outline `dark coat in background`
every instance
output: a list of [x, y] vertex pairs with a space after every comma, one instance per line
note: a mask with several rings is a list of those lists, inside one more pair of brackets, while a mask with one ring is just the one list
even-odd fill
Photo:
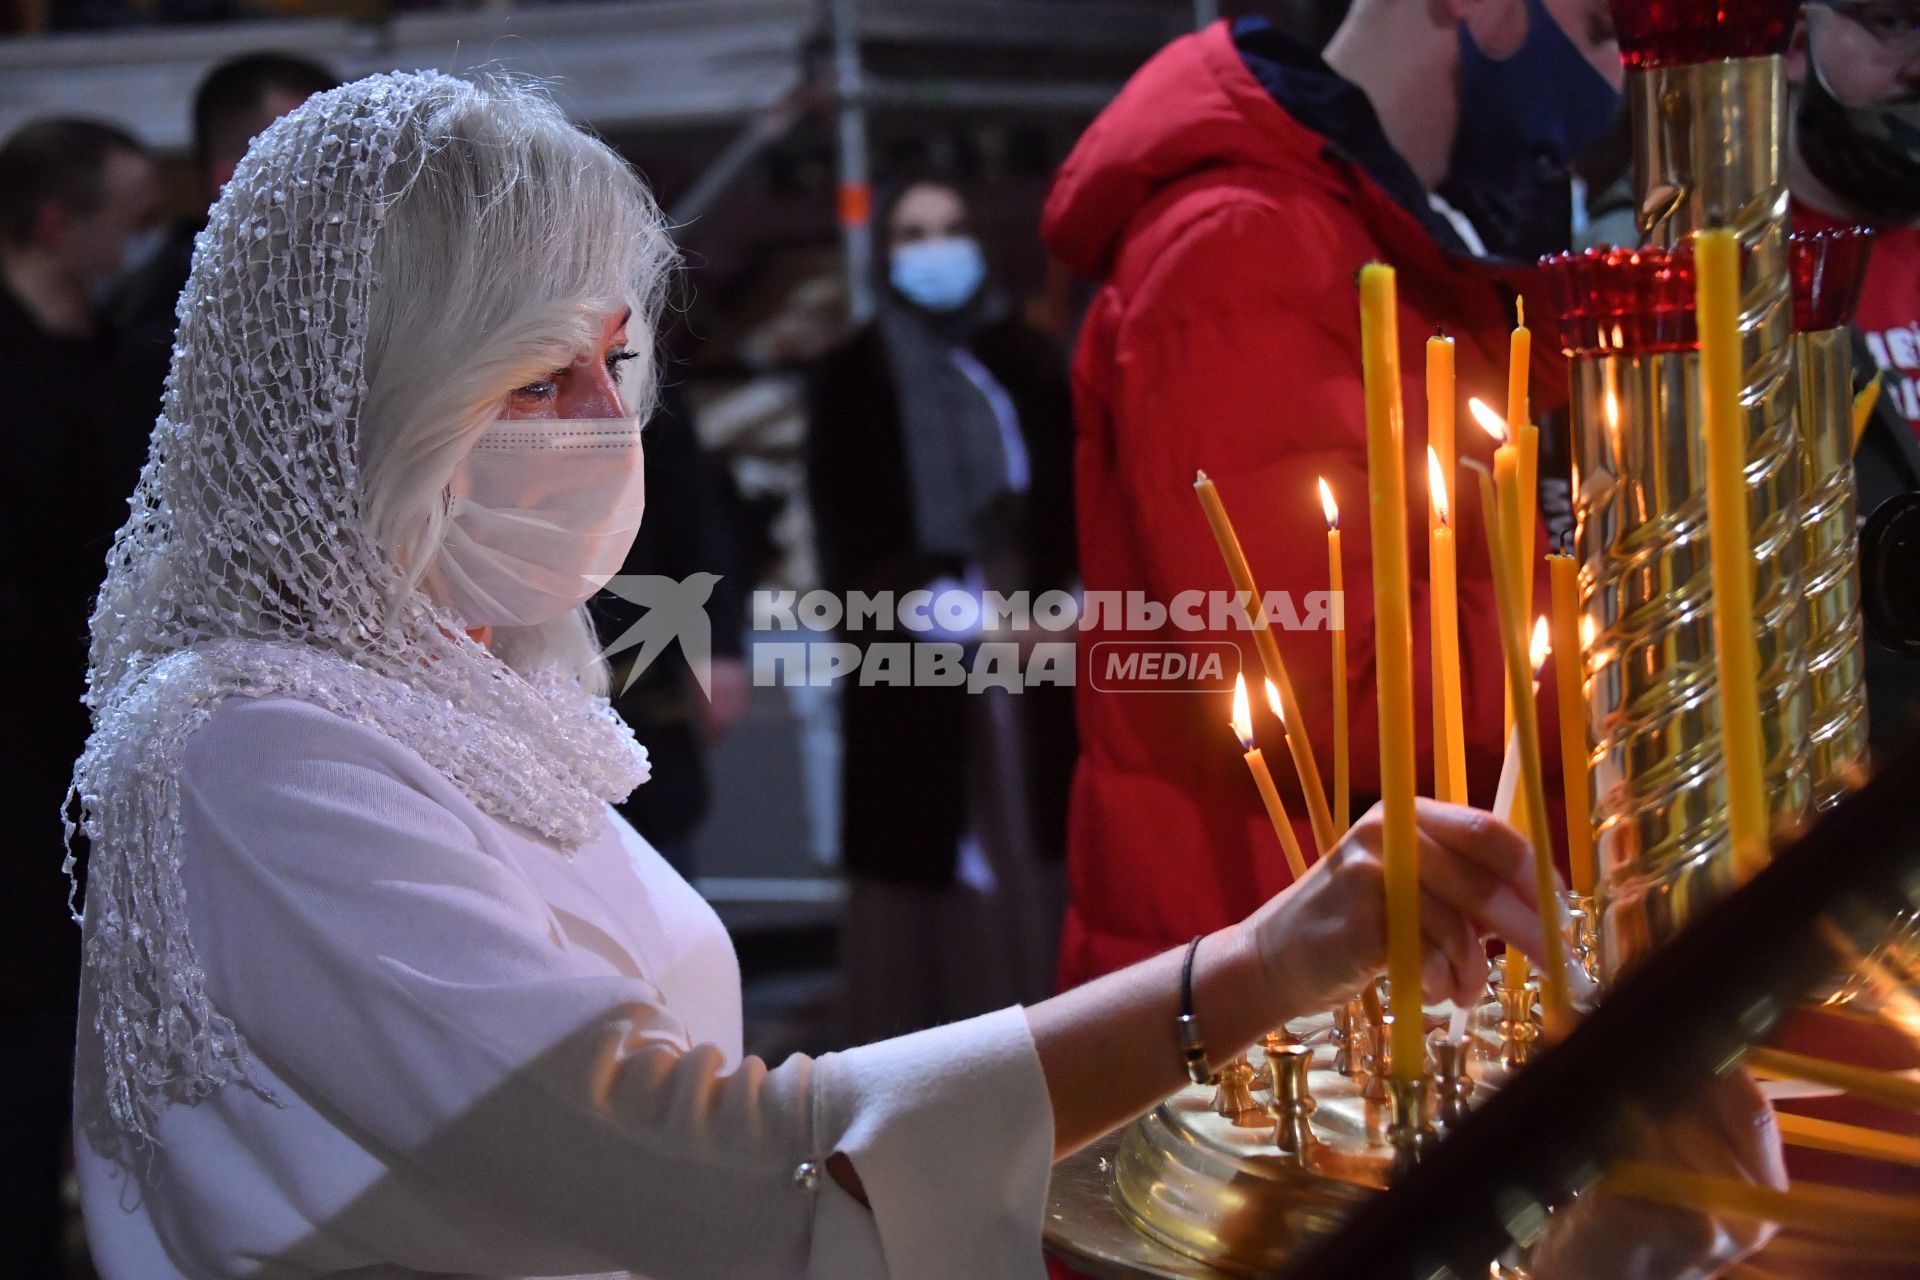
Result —
[[[842, 597], [849, 591], [906, 593], [962, 571], [961, 563], [918, 553], [897, 388], [877, 330], [870, 324], [816, 365], [809, 385], [807, 471], [823, 587]], [[966, 821], [967, 704], [966, 687], [863, 686], [851, 677], [842, 681], [842, 854], [850, 872], [882, 880], [935, 885], [951, 882]], [[1024, 553], [1027, 581], [1015, 584], [1034, 593], [1071, 587], [1075, 578], [1071, 396], [1062, 355], [1050, 339], [1013, 317], [980, 328], [967, 347], [1008, 393], [1018, 416], [1032, 471], [1017, 542]], [[1051, 859], [1064, 852], [1066, 801], [1076, 751], [1071, 686], [1041, 685], [1021, 693], [1036, 848]], [[912, 633], [865, 630], [842, 636], [855, 644], [915, 639]]]
[[[1857, 445], [1854, 458], [1858, 517], [1865, 521], [1884, 501], [1920, 490], [1920, 441], [1916, 441], [1915, 430], [1902, 416], [1893, 397], [1882, 394]], [[1881, 757], [1905, 744], [1920, 727], [1920, 659], [1888, 648], [1869, 634], [1864, 649], [1870, 750]], [[1854, 358], [1856, 388], [1878, 374], [1871, 351], [1856, 332]]]
[[0, 283], [0, 378], [8, 390], [8, 418], [0, 434], [0, 468], [8, 482], [8, 499], [0, 508], [0, 547], [5, 553], [5, 572], [0, 574], [0, 697], [4, 697], [11, 752], [0, 786], [0, 900], [8, 905], [7, 927], [0, 931], [0, 963], [8, 977], [0, 996], [0, 1222], [5, 1275], [58, 1275], [61, 1157], [67, 1133], [80, 959], [80, 932], [68, 914], [60, 812], [73, 766], [88, 733], [89, 717], [82, 703], [88, 654], [88, 619], [114, 532], [125, 519], [132, 482], [123, 461], [128, 452], [107, 379], [113, 347], [106, 336], [75, 338], [46, 333], [5, 285]]

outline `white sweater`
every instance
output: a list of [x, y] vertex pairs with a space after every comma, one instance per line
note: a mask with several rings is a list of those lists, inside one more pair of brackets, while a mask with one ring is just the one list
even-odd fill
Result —
[[[172, 1280], [176, 1277], [638, 1276], [656, 1280], [981, 1280], [1042, 1276], [1039, 1244], [1053, 1124], [1025, 1015], [1017, 1009], [815, 1060], [797, 1056], [774, 1068], [742, 1056], [738, 967], [727, 936], [708, 906], [611, 809], [601, 835], [569, 856], [538, 836], [490, 817], [414, 753], [379, 733], [294, 699], [229, 700], [189, 743], [182, 782], [190, 923], [210, 996], [251, 1045], [277, 1102], [240, 1085], [162, 1112], [155, 1146], [124, 1167], [92, 1150], [84, 1133], [101, 1111], [99, 1045], [84, 998], [76, 1075], [76, 1151], [88, 1236], [103, 1280]], [[862, 1209], [823, 1170], [834, 1151], [854, 1161], [873, 1207]]]

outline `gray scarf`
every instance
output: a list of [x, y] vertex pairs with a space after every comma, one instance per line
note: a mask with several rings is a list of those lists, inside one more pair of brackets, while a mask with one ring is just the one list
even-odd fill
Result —
[[898, 396], [910, 493], [913, 501], [915, 546], [922, 553], [974, 561], [986, 552], [994, 541], [996, 509], [1011, 496], [1010, 465], [999, 419], [988, 395], [956, 362], [954, 353], [964, 339], [937, 332], [926, 320], [899, 306], [882, 306], [876, 321]]

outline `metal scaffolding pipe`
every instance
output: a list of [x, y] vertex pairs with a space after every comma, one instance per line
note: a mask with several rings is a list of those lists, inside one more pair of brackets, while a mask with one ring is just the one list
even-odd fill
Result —
[[835, 87], [837, 96], [839, 181], [838, 207], [845, 263], [849, 319], [856, 325], [864, 324], [873, 314], [875, 303], [872, 214], [857, 0], [830, 0]]
[[1076, 115], [1095, 115], [1110, 103], [1121, 87], [1118, 83], [1004, 81], [968, 79], [897, 80], [869, 77], [863, 82], [862, 102], [875, 107], [904, 107], [924, 109], [1048, 111]]

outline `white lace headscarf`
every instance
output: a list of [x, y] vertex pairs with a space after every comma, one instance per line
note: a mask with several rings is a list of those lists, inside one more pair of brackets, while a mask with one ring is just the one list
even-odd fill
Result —
[[314, 97], [259, 136], [212, 211], [180, 302], [171, 373], [146, 464], [93, 615], [88, 700], [95, 724], [68, 797], [90, 849], [83, 927], [84, 970], [106, 1059], [108, 1139], [151, 1140], [158, 1110], [240, 1080], [261, 1088], [242, 1037], [209, 1001], [186, 921], [179, 775], [186, 742], [225, 696], [292, 695], [379, 730], [417, 752], [489, 813], [572, 847], [600, 831], [605, 808], [646, 778], [646, 755], [597, 692], [590, 632], [579, 613], [544, 631], [497, 637], [492, 653], [416, 589], [438, 542], [445, 480], [510, 389], [564, 365], [595, 337], [602, 316], [629, 304], [635, 347], [649, 349], [673, 252], [645, 186], [608, 147], [571, 127], [542, 92], [509, 82], [471, 82], [428, 73], [374, 76]]

